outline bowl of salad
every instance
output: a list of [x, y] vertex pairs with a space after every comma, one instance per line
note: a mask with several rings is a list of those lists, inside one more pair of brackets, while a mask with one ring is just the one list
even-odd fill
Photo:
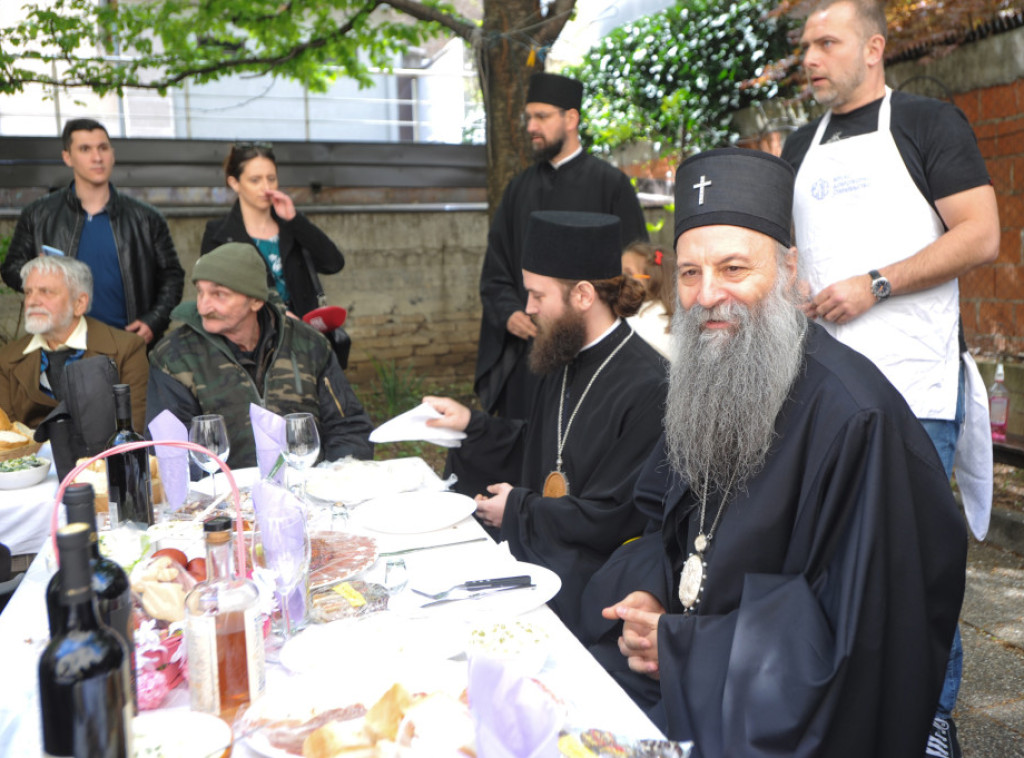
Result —
[[31, 455], [0, 461], [0, 489], [8, 490], [28, 487], [42, 482], [46, 477], [50, 469], [51, 463], [49, 459]]

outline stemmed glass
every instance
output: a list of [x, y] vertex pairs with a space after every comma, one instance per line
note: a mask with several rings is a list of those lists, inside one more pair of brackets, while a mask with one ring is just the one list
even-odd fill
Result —
[[262, 514], [259, 531], [253, 538], [253, 565], [263, 570], [273, 580], [284, 622], [284, 627], [280, 642], [281, 646], [293, 635], [292, 595], [298, 587], [304, 583], [308, 574], [311, 557], [311, 544], [304, 512], [300, 504], [289, 495], [270, 512]]
[[[315, 419], [311, 413], [292, 413], [284, 416], [286, 442], [283, 454], [288, 467], [297, 471], [303, 472], [314, 464], [319, 454], [321, 445]], [[300, 490], [301, 496], [305, 499], [305, 476]]]
[[[189, 441], [203, 446], [219, 457], [223, 461], [227, 460], [230, 450], [230, 446], [224, 418], [218, 414], [194, 416], [192, 420], [189, 431]], [[211, 494], [216, 498], [216, 482], [215, 473], [219, 467], [216, 461], [210, 456], [190, 450], [189, 455], [195, 464], [211, 475]]]

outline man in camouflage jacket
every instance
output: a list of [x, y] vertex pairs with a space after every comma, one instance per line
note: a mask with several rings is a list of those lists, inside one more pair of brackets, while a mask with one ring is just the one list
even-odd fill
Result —
[[192, 271], [198, 300], [178, 305], [171, 317], [184, 323], [160, 341], [150, 354], [151, 373], [147, 405], [147, 421], [168, 408], [187, 426], [195, 415], [218, 413], [225, 417], [230, 443], [230, 462], [233, 467], [256, 466], [255, 444], [249, 416], [249, 403], [256, 403], [278, 414], [309, 412], [316, 418], [324, 456], [331, 461], [350, 455], [361, 459], [372, 459], [373, 448], [368, 439], [372, 424], [348, 383], [326, 338], [301, 321], [286, 317], [281, 309], [269, 303], [265, 269], [259, 252], [249, 243], [228, 243], [200, 258]]

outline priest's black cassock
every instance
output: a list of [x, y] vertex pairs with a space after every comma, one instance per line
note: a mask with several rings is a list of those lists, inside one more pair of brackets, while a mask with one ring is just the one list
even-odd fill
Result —
[[[679, 573], [698, 531], [699, 509], [692, 492], [667, 464], [663, 439], [648, 461], [635, 489], [637, 507], [653, 518], [645, 536], [619, 550], [593, 578], [583, 595], [583, 640], [673, 739], [695, 739], [700, 756], [799, 756], [896, 758], [921, 755], [939, 694], [964, 588], [966, 542], [964, 525], [932, 443], [903, 400], [871, 362], [810, 325], [804, 364], [776, 423], [777, 436], [764, 467], [741, 495], [729, 502], [707, 551], [707, 577], [696, 615], [685, 615], [677, 597]], [[660, 683], [631, 671], [615, 645], [622, 624], [600, 618], [600, 610], [635, 590], [651, 591], [667, 609], [658, 626]], [[709, 525], [719, 505], [711, 498], [706, 517]]]
[[632, 491], [642, 466], [660, 436], [667, 382], [665, 361], [623, 321], [607, 336], [589, 349], [582, 351], [569, 366], [563, 417], [563, 430], [591, 377], [616, 346], [627, 340], [598, 376], [573, 421], [563, 451], [563, 471], [568, 479], [569, 495], [560, 498], [541, 496], [546, 476], [556, 468], [557, 422], [563, 370], [544, 375], [528, 422], [491, 417], [474, 410], [465, 440], [449, 459], [450, 470], [460, 476], [456, 489], [465, 494], [484, 492], [486, 485], [505, 481], [515, 486], [508, 497], [500, 532], [515, 558], [544, 565], [559, 574], [563, 586], [551, 605], [571, 630], [578, 619], [579, 597], [588, 579], [624, 540], [640, 535], [646, 520], [632, 505]]
[[618, 216], [621, 223], [621, 249], [634, 240], [648, 238], [644, 217], [635, 193], [627, 176], [606, 162], [585, 153], [581, 153], [556, 169], [546, 160], [518, 174], [507, 186], [491, 224], [480, 284], [483, 311], [475, 376], [475, 389], [485, 410], [513, 418], [527, 418], [536, 384], [526, 365], [526, 341], [507, 332], [506, 323], [514, 312], [524, 310], [527, 298], [522, 278], [523, 245], [530, 213], [539, 210], [556, 210], [602, 212]]

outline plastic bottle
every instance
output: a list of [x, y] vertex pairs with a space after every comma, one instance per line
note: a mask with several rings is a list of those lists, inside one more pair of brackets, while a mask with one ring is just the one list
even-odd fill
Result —
[[1001, 362], [997, 364], [994, 380], [988, 391], [992, 439], [1001, 442], [1006, 440], [1007, 425], [1009, 410], [1009, 393], [1004, 384], [1004, 367]]

